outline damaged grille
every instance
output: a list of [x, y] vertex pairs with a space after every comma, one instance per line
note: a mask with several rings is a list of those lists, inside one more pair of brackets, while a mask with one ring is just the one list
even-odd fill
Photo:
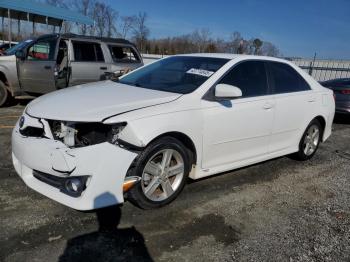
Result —
[[73, 122], [68, 122], [53, 120], [48, 120], [49, 125], [51, 129], [52, 134], [55, 140], [58, 140], [71, 147], [82, 147], [102, 143], [107, 141], [112, 135], [110, 126], [101, 123], [91, 122], [93, 123]]

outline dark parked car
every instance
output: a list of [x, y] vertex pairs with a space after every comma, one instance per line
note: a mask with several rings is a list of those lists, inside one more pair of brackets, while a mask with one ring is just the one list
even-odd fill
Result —
[[349, 114], [350, 114], [350, 78], [343, 78], [339, 79], [334, 79], [322, 82], [321, 83], [323, 86], [333, 90], [335, 98], [336, 104], [336, 113]]

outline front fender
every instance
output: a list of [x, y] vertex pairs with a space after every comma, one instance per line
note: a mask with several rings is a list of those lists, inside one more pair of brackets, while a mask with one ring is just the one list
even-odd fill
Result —
[[2, 76], [2, 77], [6, 78], [7, 82], [7, 86], [10, 92], [14, 93], [15, 92], [20, 90], [20, 88], [17, 71], [16, 61], [1, 61], [0, 59], [0, 73]]
[[202, 114], [200, 110], [187, 110], [183, 111], [164, 114], [155, 115], [132, 120], [126, 120], [127, 125], [119, 135], [119, 139], [130, 144], [140, 148], [144, 148], [152, 141], [158, 137], [168, 133], [179, 133], [188, 137], [192, 142], [196, 150], [196, 155], [197, 163], [201, 163], [202, 153]]

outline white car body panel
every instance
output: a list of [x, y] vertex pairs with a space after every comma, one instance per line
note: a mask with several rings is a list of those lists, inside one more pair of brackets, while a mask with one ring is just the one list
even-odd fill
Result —
[[270, 142], [270, 152], [280, 151], [281, 150], [292, 147], [297, 148], [298, 144], [295, 143], [296, 140], [300, 141], [300, 131], [304, 132], [306, 128], [301, 128], [300, 123], [306, 123], [301, 126], [307, 125], [310, 121], [310, 117], [312, 117], [314, 113], [313, 110], [314, 104], [309, 102], [309, 97], [313, 95], [314, 91], [306, 91], [304, 92], [299, 92], [291, 94], [282, 94], [274, 95], [274, 119], [271, 133]]
[[[102, 122], [106, 124], [127, 123], [126, 127], [119, 133], [119, 139], [142, 149], [156, 138], [166, 134], [180, 134], [187, 137], [192, 142], [195, 149], [196, 161], [190, 174], [191, 178], [196, 179], [256, 163], [277, 157], [296, 152], [301, 138], [308, 124], [316, 117], [323, 117], [325, 124], [323, 142], [330, 136], [335, 109], [332, 91], [322, 87], [311, 77], [294, 65], [287, 61], [276, 58], [219, 54], [194, 54], [193, 56], [226, 58], [231, 60], [216, 72], [211, 77], [192, 93], [183, 95], [127, 86], [109, 81], [89, 84], [83, 88], [78, 87], [51, 93], [35, 100], [27, 106], [26, 112], [33, 118], [69, 121]], [[59, 202], [76, 209], [85, 210], [97, 208], [123, 202], [122, 185], [127, 172], [137, 153], [106, 142], [96, 145], [72, 149], [60, 142], [51, 139], [27, 138], [18, 133], [18, 123], [13, 132], [13, 161], [17, 172], [30, 187]], [[253, 60], [276, 61], [288, 64], [298, 71], [308, 83], [312, 90], [308, 91], [247, 98], [239, 98], [224, 102], [204, 100], [204, 94], [232, 67], [240, 61]], [[80, 198], [72, 198], [36, 179], [31, 174], [33, 168], [57, 176], [63, 175], [51, 168], [68, 171], [74, 170], [73, 175], [91, 175], [91, 180]], [[99, 199], [98, 204], [94, 199]]]
[[257, 157], [268, 153], [268, 144], [274, 117], [272, 108], [267, 108], [268, 105], [272, 104], [272, 100], [271, 96], [262, 96], [260, 97], [239, 99], [230, 101], [225, 105], [217, 102], [214, 107], [212, 102], [203, 101], [203, 152], [202, 167], [206, 169], [246, 159], [247, 158]]
[[[105, 118], [111, 116], [111, 112], [115, 115], [141, 108], [163, 103], [169, 102], [176, 99], [182, 95], [173, 93], [163, 92], [146, 89], [119, 84], [111, 81], [103, 81], [101, 82], [91, 83], [68, 88], [44, 95], [32, 101], [27, 108], [27, 113], [36, 117], [43, 118], [50, 116], [51, 119], [56, 119], [70, 121], [78, 121], [85, 122], [101, 121]], [[82, 97], [82, 89], [84, 89]]]

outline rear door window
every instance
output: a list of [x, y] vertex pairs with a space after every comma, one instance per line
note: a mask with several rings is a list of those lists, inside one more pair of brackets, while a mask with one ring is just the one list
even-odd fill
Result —
[[78, 62], [104, 62], [103, 51], [102, 53], [101, 45], [98, 43], [84, 42], [76, 41], [72, 41], [74, 53], [74, 60]]
[[242, 93], [242, 97], [253, 97], [267, 95], [268, 93], [268, 89], [267, 78], [264, 61], [245, 61], [240, 63], [228, 72], [220, 82], [220, 83], [225, 84], [233, 85], [241, 89]]
[[271, 79], [272, 84], [274, 93], [276, 94], [296, 92], [310, 90], [310, 86], [308, 84], [300, 74], [294, 69], [290, 66], [286, 64], [277, 62], [268, 62]]
[[110, 45], [108, 46], [111, 53], [112, 58], [115, 63], [121, 63], [125, 62], [126, 63], [139, 63], [140, 61], [140, 59], [138, 55], [134, 50], [133, 48], [129, 47], [113, 45]]

